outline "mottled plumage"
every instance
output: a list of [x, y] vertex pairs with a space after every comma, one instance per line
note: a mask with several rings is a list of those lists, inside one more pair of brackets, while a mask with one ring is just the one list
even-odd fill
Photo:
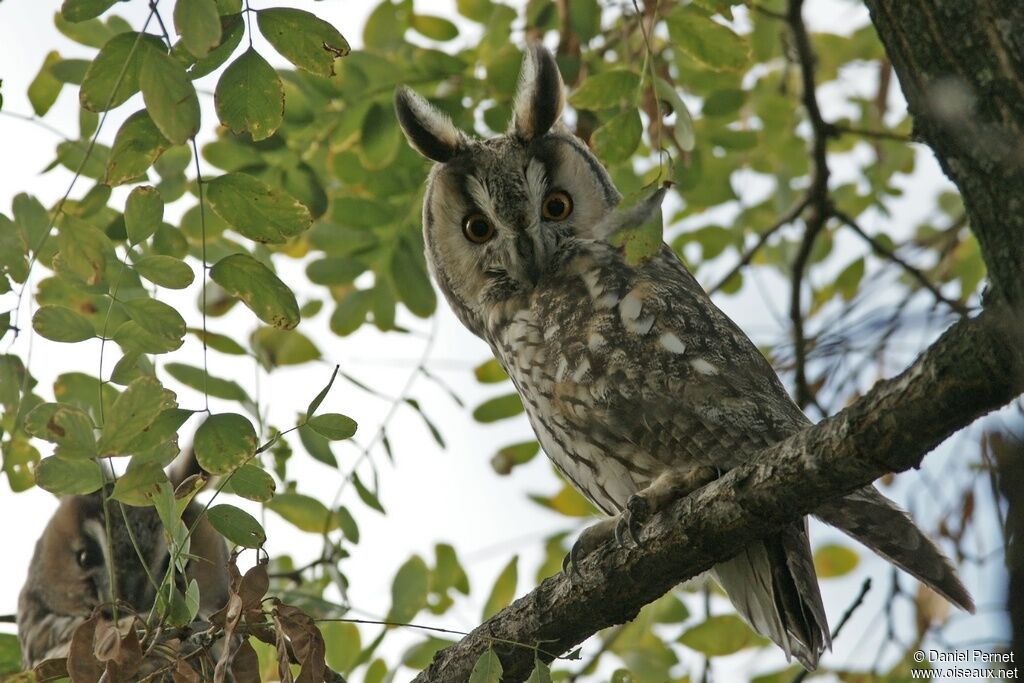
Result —
[[[410, 90], [400, 89], [395, 100], [399, 119], [411, 144], [435, 162], [424, 201], [424, 231], [428, 261], [439, 286], [462, 323], [488, 343], [517, 388], [542, 447], [565, 477], [607, 515], [621, 515], [629, 530], [638, 515], [709, 471], [723, 471], [811, 424], [787, 393], [766, 359], [740, 329], [718, 309], [668, 246], [638, 266], [630, 265], [608, 238], [617, 229], [640, 224], [660, 208], [661, 192], [627, 210], [616, 210], [621, 197], [596, 157], [557, 120], [563, 104], [562, 83], [552, 56], [537, 46], [527, 54], [509, 134], [479, 141], [455, 129], [447, 118]], [[811, 669], [830, 642], [804, 521], [792, 524], [714, 568], [713, 573], [749, 623]], [[973, 608], [951, 565], [901, 511], [871, 487], [823, 508], [819, 516], [869, 545], [961, 606]]]

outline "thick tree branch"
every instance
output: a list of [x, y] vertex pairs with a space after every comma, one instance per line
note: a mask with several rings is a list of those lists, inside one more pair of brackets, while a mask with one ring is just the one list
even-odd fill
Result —
[[915, 118], [915, 137], [928, 143], [961, 191], [990, 274], [993, 293], [980, 316], [955, 323], [910, 368], [894, 379], [883, 381], [845, 410], [755, 456], [749, 462], [659, 514], [644, 527], [639, 548], [602, 547], [581, 562], [582, 579], [554, 576], [473, 631], [458, 643], [439, 652], [416, 682], [457, 683], [467, 681], [475, 661], [491, 645], [503, 660], [506, 681], [523, 681], [531, 669], [537, 647], [543, 659], [570, 649], [600, 629], [632, 619], [641, 608], [685, 580], [736, 554], [742, 547], [832, 499], [855, 490], [886, 473], [917, 467], [923, 456], [949, 436], [987, 412], [1002, 407], [1024, 392], [1024, 93], [1024, 6], [1017, 0], [866, 0]]

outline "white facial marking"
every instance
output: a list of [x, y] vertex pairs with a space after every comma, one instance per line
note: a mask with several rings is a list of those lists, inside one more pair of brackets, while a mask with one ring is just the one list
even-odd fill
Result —
[[683, 354], [686, 350], [686, 345], [673, 332], [666, 332], [661, 335], [658, 340], [659, 343], [663, 348], [671, 353], [678, 354]]

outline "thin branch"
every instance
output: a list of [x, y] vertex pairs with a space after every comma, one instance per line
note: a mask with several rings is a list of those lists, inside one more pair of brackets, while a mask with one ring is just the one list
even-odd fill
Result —
[[804, 196], [802, 199], [784, 213], [775, 224], [760, 233], [756, 242], [745, 250], [741, 255], [739, 261], [713, 286], [707, 290], [709, 295], [716, 293], [733, 277], [741, 270], [746, 267], [774, 234], [797, 219], [810, 202], [810, 196]]
[[892, 131], [866, 129], [857, 127], [838, 124], [832, 124], [830, 129], [838, 135], [853, 135], [872, 139], [892, 141], [907, 143], [915, 142], [912, 136], [908, 134], [899, 133]]
[[812, 128], [811, 143], [812, 177], [808, 193], [810, 210], [805, 221], [805, 232], [792, 266], [792, 275], [790, 313], [793, 331], [796, 402], [802, 409], [815, 400], [807, 379], [806, 367], [807, 357], [807, 344], [801, 300], [803, 280], [815, 240], [823, 229], [833, 210], [828, 191], [829, 170], [827, 160], [827, 139], [835, 135], [834, 127], [824, 121], [816, 96], [815, 67], [816, 60], [806, 26], [802, 18], [803, 0], [789, 0], [787, 8], [787, 21], [790, 27], [802, 82], [801, 100]]
[[959, 301], [952, 300], [942, 294], [941, 290], [933, 283], [928, 278], [922, 271], [908, 263], [898, 255], [872, 236], [867, 234], [851, 216], [839, 210], [834, 210], [834, 216], [852, 230], [868, 243], [877, 254], [901, 267], [906, 272], [925, 289], [929, 291], [937, 300], [950, 308], [963, 317], [969, 315], [969, 309]]

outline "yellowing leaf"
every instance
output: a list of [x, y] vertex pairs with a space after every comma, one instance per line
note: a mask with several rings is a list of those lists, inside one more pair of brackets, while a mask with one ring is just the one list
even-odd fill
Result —
[[57, 342], [72, 343], [83, 341], [92, 338], [96, 333], [92, 323], [87, 318], [72, 310], [58, 305], [46, 305], [37, 309], [32, 318], [32, 325], [34, 330], [43, 337]]
[[348, 55], [350, 47], [343, 35], [329, 23], [306, 11], [289, 8], [273, 8], [259, 11], [257, 15], [260, 31], [276, 50], [296, 66], [307, 71], [324, 76], [334, 76], [334, 59]]
[[486, 620], [511, 603], [514, 597], [518, 581], [518, 556], [513, 556], [499, 574], [492, 588], [483, 610], [482, 619]]
[[195, 435], [194, 448], [197, 461], [203, 469], [212, 474], [227, 474], [238, 467], [254, 455], [258, 443], [255, 431], [250, 421], [242, 415], [231, 413], [213, 414], [200, 426]]
[[263, 183], [252, 176], [244, 173], [228, 173], [209, 181], [207, 188], [207, 199], [215, 212], [241, 234], [255, 241], [265, 243], [282, 243], [306, 230], [313, 221], [308, 208], [292, 197]]
[[746, 623], [737, 615], [730, 614], [709, 617], [706, 621], [687, 630], [678, 640], [683, 645], [709, 656], [725, 656], [749, 647], [760, 647], [767, 644], [766, 640], [754, 633]]
[[814, 552], [814, 563], [818, 576], [822, 578], [831, 578], [843, 576], [854, 570], [859, 565], [859, 555], [849, 547], [833, 544], [828, 544], [820, 547]]
[[210, 271], [210, 278], [232, 295], [237, 297], [264, 322], [282, 329], [292, 329], [299, 323], [299, 308], [293, 292], [267, 267], [247, 254], [232, 254], [219, 261]]

